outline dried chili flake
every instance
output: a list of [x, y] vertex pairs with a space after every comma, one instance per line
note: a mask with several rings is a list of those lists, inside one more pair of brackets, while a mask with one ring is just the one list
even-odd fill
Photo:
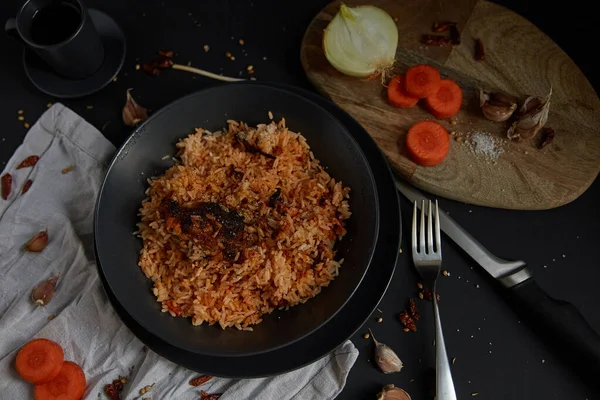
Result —
[[147, 63], [142, 65], [142, 67], [145, 72], [152, 76], [157, 76], [160, 74], [160, 70], [157, 68], [151, 63]]
[[106, 394], [109, 398], [111, 400], [120, 400], [120, 396], [115, 387], [111, 384], [107, 384], [104, 388]]
[[62, 175], [63, 174], [66, 174], [72, 171], [73, 169], [73, 165], [70, 165], [66, 167], [61, 170]]
[[432, 26], [432, 31], [437, 32], [441, 32], [448, 31], [452, 26], [456, 26], [456, 22], [448, 21], [442, 21], [440, 22], [435, 22]]
[[417, 328], [415, 322], [408, 312], [405, 311], [401, 313], [400, 314], [399, 318], [401, 323], [407, 328], [412, 331], [417, 331]]
[[453, 46], [459, 45], [461, 42], [460, 32], [459, 32], [457, 27], [455, 26], [457, 25], [453, 25], [449, 27], [450, 31], [450, 41]]
[[200, 392], [201, 396], [201, 400], [218, 400], [222, 395], [222, 393], [218, 394], [210, 394], [204, 391], [202, 391]]
[[2, 199], [6, 200], [10, 194], [12, 185], [12, 177], [9, 173], [5, 173], [0, 179], [1, 191], [1, 195]]
[[475, 39], [475, 60], [480, 61], [486, 60], [485, 59], [485, 52], [483, 44], [481, 40], [479, 39]]
[[17, 169], [25, 168], [27, 167], [31, 167], [35, 165], [39, 159], [39, 156], [35, 155], [33, 155], [24, 159], [16, 168]]
[[451, 39], [445, 36], [438, 35], [434, 35], [424, 34], [426, 35], [422, 35], [421, 42], [426, 45], [443, 46], [443, 45], [451, 43]]
[[[431, 291], [429, 289], [425, 289], [424, 292], [424, 296], [426, 300], [432, 301], [433, 299]], [[436, 297], [439, 302], [440, 299], [440, 294], [438, 293], [436, 293]]]
[[174, 54], [174, 52], [170, 50], [164, 51], [160, 50], [162, 51], [158, 51], [158, 54], [163, 57], [170, 58], [172, 58]]
[[419, 320], [420, 319], [420, 315], [414, 299], [412, 297], [409, 301], [409, 309], [411, 317], [415, 320]]
[[199, 376], [190, 380], [189, 383], [192, 386], [199, 386], [205, 383], [214, 377], [210, 376], [211, 375], [202, 375], [200, 376]]

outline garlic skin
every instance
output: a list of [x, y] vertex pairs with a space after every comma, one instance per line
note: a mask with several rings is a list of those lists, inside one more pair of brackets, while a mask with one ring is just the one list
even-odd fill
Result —
[[396, 24], [389, 14], [379, 8], [372, 6], [360, 6], [351, 8], [342, 3], [338, 12], [324, 31], [322, 47], [326, 57], [333, 67], [344, 74], [356, 77], [365, 77], [373, 75], [390, 68], [395, 63], [395, 56], [398, 40], [398, 30]]
[[550, 88], [550, 92], [544, 100], [541, 100], [532, 96], [528, 97], [520, 108], [520, 118], [512, 124], [507, 133], [508, 138], [512, 140], [525, 140], [533, 138], [544, 126], [546, 123], [549, 115], [550, 99], [552, 92]]
[[508, 120], [513, 114], [517, 107], [516, 99], [509, 95], [504, 94], [500, 92], [494, 93], [487, 92], [481, 89], [480, 90], [480, 106], [485, 117], [491, 121], [500, 122]]
[[130, 90], [127, 90], [126, 98], [126, 102], [123, 108], [122, 113], [122, 118], [124, 123], [128, 126], [132, 127], [136, 126], [140, 123], [148, 119], [148, 114], [147, 109], [139, 105], [132, 97], [130, 93], [131, 88]]
[[34, 252], [40, 252], [44, 250], [47, 245], [49, 238], [47, 228], [46, 230], [38, 233], [31, 238], [23, 247], [23, 251]]
[[53, 297], [55, 288], [59, 275], [56, 276], [45, 281], [35, 286], [31, 293], [32, 301], [36, 304], [40, 306], [44, 306], [50, 302]]
[[411, 400], [410, 396], [407, 392], [402, 389], [396, 387], [392, 384], [388, 384], [383, 387], [381, 392], [377, 393], [377, 400]]

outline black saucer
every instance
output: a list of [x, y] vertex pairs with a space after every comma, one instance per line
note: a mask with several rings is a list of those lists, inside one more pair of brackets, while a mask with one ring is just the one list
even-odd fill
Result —
[[93, 9], [89, 9], [89, 14], [104, 44], [105, 56], [104, 62], [95, 74], [87, 78], [78, 80], [66, 78], [52, 71], [36, 53], [29, 48], [25, 48], [23, 55], [23, 62], [26, 74], [35, 87], [45, 93], [57, 98], [67, 98], [82, 97], [98, 91], [107, 85], [117, 74], [123, 65], [126, 49], [126, 41], [122, 30], [112, 18], [103, 12]]

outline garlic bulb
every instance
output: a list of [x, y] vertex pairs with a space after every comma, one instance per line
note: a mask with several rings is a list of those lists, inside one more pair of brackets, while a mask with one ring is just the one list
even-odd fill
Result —
[[398, 30], [394, 21], [385, 11], [373, 6], [362, 6], [351, 8], [342, 3], [338, 12], [324, 31], [323, 48], [326, 57], [332, 66], [344, 74], [357, 77], [365, 77], [384, 72], [393, 65], [398, 41]]

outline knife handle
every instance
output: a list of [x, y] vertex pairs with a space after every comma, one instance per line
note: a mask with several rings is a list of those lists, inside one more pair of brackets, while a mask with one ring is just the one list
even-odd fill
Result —
[[551, 347], [564, 361], [569, 363], [571, 368], [576, 369], [580, 377], [587, 381], [596, 385], [600, 376], [600, 337], [594, 330], [579, 311], [569, 302], [552, 298], [531, 278], [508, 289], [510, 293], [511, 302], [515, 309], [539, 336], [548, 343]]

